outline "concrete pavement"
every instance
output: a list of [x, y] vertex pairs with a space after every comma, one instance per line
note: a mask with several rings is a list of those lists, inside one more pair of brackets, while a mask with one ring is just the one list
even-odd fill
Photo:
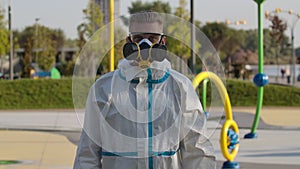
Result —
[[[0, 169], [51, 169], [58, 168], [71, 169], [75, 155], [76, 147], [80, 134], [81, 126], [77, 118], [81, 119], [83, 115], [78, 115], [72, 110], [54, 110], [40, 111], [36, 110], [32, 111], [0, 111], [0, 148], [0, 160], [17, 160], [21, 162], [20, 164], [4, 165], [0, 165]], [[261, 114], [261, 119], [258, 131], [257, 129], [258, 139], [241, 139], [240, 144], [240, 150], [235, 161], [240, 162], [241, 168], [245, 169], [256, 168], [270, 168], [275, 169], [280, 168], [293, 169], [300, 168], [300, 108], [270, 107], [263, 107]], [[235, 119], [240, 127], [240, 136], [242, 137], [250, 131], [255, 111], [255, 107], [234, 107], [233, 110]], [[216, 129], [211, 138], [216, 150], [219, 168], [224, 160], [219, 147], [220, 129]]]
[[16, 160], [20, 162], [19, 164], [5, 165], [0, 165], [0, 169], [68, 169], [72, 168], [72, 166], [76, 149], [76, 145], [72, 144], [65, 136], [47, 132], [23, 131], [15, 131], [7, 130], [5, 131], [0, 131], [0, 160]]

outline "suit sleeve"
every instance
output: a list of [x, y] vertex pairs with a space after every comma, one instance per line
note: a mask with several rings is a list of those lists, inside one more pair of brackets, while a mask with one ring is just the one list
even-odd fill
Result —
[[81, 135], [80, 141], [78, 145], [73, 169], [85, 169], [89, 168], [98, 169], [102, 169], [101, 163], [102, 155], [102, 149], [91, 140], [88, 136], [84, 130]]
[[[204, 127], [205, 121], [205, 115], [201, 114], [204, 116], [199, 116], [199, 112], [197, 111], [193, 111], [195, 112], [189, 112], [184, 114], [183, 117], [183, 125], [185, 125], [184, 130], [185, 135], [180, 143], [180, 149], [182, 165], [183, 168], [194, 169], [215, 169], [216, 167], [216, 161], [214, 153], [214, 149], [213, 146], [209, 140], [209, 138], [205, 136], [205, 131]], [[193, 124], [192, 126], [189, 124]]]
[[182, 164], [183, 168], [192, 169], [212, 169], [216, 168], [216, 159], [214, 153], [214, 148], [207, 135], [206, 126], [206, 117], [202, 108], [199, 98], [191, 84], [187, 83], [188, 85], [184, 86], [185, 90], [182, 97], [182, 106], [183, 114], [182, 112], [181, 131], [181, 137], [182, 139], [180, 143], [180, 149]]
[[101, 169], [102, 153], [100, 133], [100, 122], [99, 118], [101, 111], [101, 109], [104, 105], [97, 102], [95, 91], [95, 85], [93, 85], [90, 90], [86, 103], [86, 106], [84, 118], [84, 123], [82, 132], [78, 146], [74, 163], [74, 169], [87, 169], [91, 168], [96, 169]]

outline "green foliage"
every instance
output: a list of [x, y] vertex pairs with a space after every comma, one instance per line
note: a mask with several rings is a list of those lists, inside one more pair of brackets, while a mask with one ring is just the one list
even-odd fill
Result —
[[[246, 39], [245, 32], [243, 30], [239, 30], [229, 29], [228, 32], [229, 30], [230, 39], [224, 44], [222, 48], [222, 52], [228, 55], [232, 54], [238, 50], [242, 48], [240, 47], [245, 43]], [[222, 61], [225, 58], [221, 58]]]
[[41, 46], [40, 44], [45, 38], [47, 39], [51, 39], [51, 44], [47, 44], [50, 45], [57, 50], [62, 48], [64, 46], [65, 36], [62, 30], [60, 29], [52, 29], [40, 24], [36, 23], [36, 24], [29, 26], [25, 27], [24, 30], [20, 31], [14, 31], [14, 36], [17, 37], [19, 46], [21, 48], [25, 48], [28, 42], [35, 45], [33, 46], [37, 48]]
[[[99, 5], [94, 2], [93, 0], [89, 0], [87, 7], [83, 11], [85, 19], [77, 28], [78, 35], [77, 46], [82, 49], [80, 55], [84, 57], [77, 58], [80, 59], [80, 66], [82, 71], [78, 72], [80, 76], [84, 76], [89, 73], [94, 72], [96, 68], [97, 74], [101, 74], [105, 73], [109, 71], [110, 63], [110, 53], [111, 45], [110, 47], [109, 29], [101, 29], [105, 24], [109, 24], [107, 20], [104, 20], [104, 18], [108, 18], [108, 16], [104, 16]], [[114, 32], [114, 40], [115, 44], [114, 49], [114, 53], [115, 67], [117, 66], [118, 62], [123, 56], [123, 46], [127, 35], [125, 30], [119, 25], [115, 23]], [[74, 68], [74, 63], [70, 62], [62, 64], [65, 69], [64, 74], [68, 75], [73, 72], [70, 71], [73, 66]], [[160, 3], [157, 4], [156, 7], [158, 7]], [[98, 68], [95, 67], [98, 66]]]
[[25, 49], [25, 55], [22, 59], [23, 67], [24, 65], [23, 72], [23, 77], [29, 77], [29, 68], [31, 67], [31, 63], [34, 62], [38, 64], [40, 69], [48, 71], [54, 64], [55, 60], [55, 56], [58, 50], [64, 46], [65, 36], [62, 30], [58, 29], [52, 29], [37, 23], [34, 25], [26, 27], [23, 31], [14, 31], [14, 33], [17, 38], [18, 43], [20, 47]]
[[[49, 71], [54, 64], [55, 62], [56, 49], [55, 51], [56, 43], [56, 41], [53, 41], [52, 38], [51, 33], [45, 29], [40, 29], [38, 32], [35, 43], [35, 48], [36, 50], [41, 49], [41, 51], [39, 51], [35, 54], [37, 54], [37, 61], [38, 65], [42, 70]], [[41, 39], [42, 38], [44, 39]]]
[[[273, 85], [271, 84], [264, 87], [263, 105], [268, 106], [300, 106], [300, 101], [299, 103], [300, 95], [300, 88], [295, 87], [283, 86]], [[257, 102], [257, 96], [258, 90], [256, 86], [252, 83], [247, 82], [243, 81], [239, 81], [231, 80], [232, 81], [227, 81], [227, 86], [228, 92], [231, 98], [232, 104], [232, 105], [237, 106], [255, 106]]]
[[9, 50], [9, 34], [7, 30], [3, 28], [0, 28], [0, 56], [2, 56], [2, 57], [6, 55], [6, 54]]
[[7, 29], [6, 28], [6, 23], [4, 19], [5, 15], [4, 14], [5, 11], [2, 9], [0, 9], [0, 58], [4, 57], [9, 50], [9, 33]]
[[202, 29], [203, 33], [208, 37], [218, 52], [221, 51], [221, 50], [226, 43], [230, 43], [228, 41], [233, 37], [233, 33], [228, 26], [224, 23], [219, 23], [215, 22], [213, 23], [209, 23], [203, 26]]
[[151, 3], [147, 2], [144, 2], [144, 4], [141, 0], [137, 0], [137, 1], [131, 3], [131, 7], [128, 7], [128, 10], [130, 14], [132, 14], [137, 12], [150, 10], [155, 11], [161, 13], [171, 13], [171, 8], [169, 2], [163, 2], [158, 0]]
[[[219, 53], [221, 60], [227, 56], [232, 54], [236, 52], [236, 51], [240, 49], [244, 49], [245, 51], [249, 50], [257, 54], [258, 46], [258, 35], [257, 30], [238, 30], [230, 28], [223, 23], [219, 23], [215, 22], [213, 23], [208, 23], [200, 28], [210, 40], [216, 49]], [[275, 61], [278, 52], [279, 62], [284, 63], [288, 63], [284, 57], [290, 57], [289, 39], [285, 34], [281, 34], [280, 38], [281, 40], [280, 44], [276, 44], [275, 40], [270, 29], [264, 29], [264, 56], [266, 64], [273, 64]]]
[[265, 101], [264, 105], [273, 105], [274, 103], [279, 106], [284, 106], [288, 103], [291, 106], [299, 106], [300, 104], [299, 102], [300, 98], [300, 89], [298, 88], [289, 87], [283, 86], [278, 86], [270, 85], [265, 88], [265, 93], [264, 97]]
[[43, 79], [34, 80], [28, 79], [21, 79], [23, 80], [9, 81], [0, 81], [0, 109], [32, 109], [55, 108], [73, 108], [72, 95], [72, 83], [71, 79], [59, 79], [61, 80]]
[[[191, 49], [186, 45], [189, 45], [191, 41], [191, 28], [189, 24], [183, 24], [177, 20], [169, 20], [165, 23], [168, 27], [166, 28], [166, 32], [169, 36], [167, 39], [167, 46], [169, 51], [179, 57], [185, 61], [189, 58], [190, 58], [191, 53], [190, 52]], [[185, 0], [180, 0], [179, 5], [175, 10], [174, 14], [180, 18], [189, 21], [190, 18], [189, 13], [186, 9], [186, 4], [187, 4]], [[201, 45], [198, 41], [195, 41], [195, 45], [194, 47], [195, 51], [198, 51]]]
[[175, 10], [174, 14], [179, 17], [188, 21], [189, 19], [190, 21], [190, 15], [189, 11], [185, 9], [187, 4], [186, 0], [180, 0], [179, 3], [179, 5]]
[[21, 59], [22, 61], [23, 69], [22, 73], [22, 77], [29, 78], [30, 76], [30, 71], [32, 67], [31, 65], [32, 59], [32, 45], [30, 40], [28, 40], [28, 44], [27, 42], [25, 48], [25, 53], [23, 58]]
[[[72, 79], [70, 78], [57, 80], [51, 79], [36, 79], [38, 80], [25, 79], [13, 81], [0, 81], [0, 109], [48, 109], [69, 108], [73, 108], [72, 89]], [[287, 86], [267, 85], [264, 91], [264, 95], [263, 106], [300, 106], [300, 88]], [[244, 81], [228, 79], [226, 85], [231, 101], [232, 106], [256, 106], [257, 98], [257, 87], [255, 87], [253, 83]], [[79, 104], [87, 95], [89, 89], [87, 85], [92, 83], [94, 80], [88, 83], [87, 83], [87, 79], [79, 80], [76, 82], [80, 92], [76, 99], [78, 106], [84, 106], [85, 103]], [[210, 83], [208, 83], [207, 100], [208, 105], [210, 101]], [[199, 96], [201, 96], [201, 87], [199, 90]]]
[[103, 26], [103, 14], [99, 6], [93, 0], [89, 0], [89, 2], [87, 8], [83, 10], [83, 12], [85, 16], [85, 21], [78, 26], [77, 28], [78, 36], [79, 36], [78, 43], [78, 47], [81, 49], [88, 39], [93, 35], [95, 31]]
[[242, 46], [243, 49], [247, 49], [257, 53], [258, 47], [258, 35], [257, 30], [247, 30], [245, 31], [244, 32], [246, 41], [245, 42]]
[[[271, 84], [264, 87], [264, 92], [263, 105], [266, 106], [300, 106], [300, 101], [299, 103], [300, 95], [300, 88], [287, 86], [283, 86], [273, 85]], [[257, 98], [258, 90], [256, 86], [253, 83], [245, 81], [229, 79], [226, 82], [226, 87], [231, 101], [231, 105], [234, 106], [256, 106], [257, 102]], [[208, 83], [207, 98], [207, 104], [209, 105], [211, 98], [210, 93], [211, 95], [210, 83]], [[202, 88], [201, 83], [198, 88], [199, 97], [202, 93]]]
[[[114, 55], [115, 56], [114, 59], [115, 59], [114, 66], [117, 67], [118, 63], [118, 61], [122, 59], [123, 57], [123, 46], [126, 42], [125, 43], [125, 38], [127, 35], [124, 29], [120, 27], [116, 27], [115, 30], [115, 35], [114, 33], [115, 38]], [[98, 70], [98, 74], [101, 74], [109, 72], [110, 54], [111, 51], [109, 50], [104, 57]]]
[[75, 62], [71, 61], [66, 61], [68, 62], [63, 63], [63, 69], [62, 69], [59, 71], [63, 74], [61, 75], [67, 76], [71, 76], [73, 75], [73, 71], [75, 66]]

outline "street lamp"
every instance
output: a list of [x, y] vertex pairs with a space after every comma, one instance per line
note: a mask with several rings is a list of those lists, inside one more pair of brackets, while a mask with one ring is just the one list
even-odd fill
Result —
[[11, 12], [12, 14], [11, 7], [11, 0], [9, 1], [8, 12], [9, 27], [10, 41], [9, 39], [10, 43], [10, 50], [9, 65], [10, 72], [9, 77], [10, 75], [10, 80], [13, 80], [14, 73], [13, 62], [13, 38], [12, 23], [12, 19]]
[[195, 34], [194, 17], [194, 0], [190, 0], [190, 24], [191, 22], [190, 29], [190, 36], [191, 38], [190, 43], [191, 41], [190, 57], [188, 60], [188, 65], [192, 73], [196, 73], [195, 72], [196, 56], [194, 51], [195, 47]]
[[293, 73], [292, 80], [292, 84], [295, 85], [296, 81], [296, 62], [294, 46], [294, 30], [297, 22], [300, 18], [300, 13], [296, 13], [292, 10], [283, 10], [280, 8], [276, 8], [275, 10], [270, 12], [268, 11], [265, 12], [266, 19], [267, 18], [271, 17], [272, 12], [273, 13], [276, 15], [277, 15], [281, 13], [286, 13], [290, 16], [292, 16], [292, 20], [288, 20], [291, 22], [286, 22], [288, 26], [291, 30], [291, 48], [292, 56], [291, 60], [292, 64], [292, 75]]
[[38, 42], [39, 44], [38, 39], [38, 21], [41, 19], [39, 18], [35, 18], [35, 46], [34, 44], [35, 50], [35, 63], [37, 66], [38, 61], [37, 60], [38, 55], [37, 57], [38, 53]]

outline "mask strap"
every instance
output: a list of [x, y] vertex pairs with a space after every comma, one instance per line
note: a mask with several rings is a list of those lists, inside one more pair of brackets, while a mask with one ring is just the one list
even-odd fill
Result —
[[130, 36], [126, 37], [128, 38], [129, 42], [133, 43], [133, 42]]
[[161, 35], [161, 37], [158, 43], [159, 44], [161, 44], [163, 37], [165, 37], [165, 35]]
[[140, 51], [141, 51], [138, 43], [134, 42], [130, 42], [133, 43], [135, 43], [138, 49], [138, 54], [137, 59], [140, 58], [141, 58], [141, 56]]
[[150, 61], [152, 60], [153, 62], [152, 53], [152, 49], [155, 44], [152, 44], [149, 49], [148, 53], [148, 57], [149, 56], [147, 60]]

